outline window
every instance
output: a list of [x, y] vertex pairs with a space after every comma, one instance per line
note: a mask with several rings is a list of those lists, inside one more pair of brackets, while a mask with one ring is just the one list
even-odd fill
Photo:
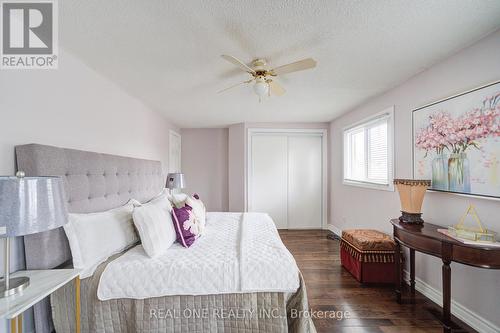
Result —
[[349, 127], [344, 130], [344, 182], [345, 184], [390, 190], [394, 189], [392, 182], [393, 178], [393, 107], [375, 116]]

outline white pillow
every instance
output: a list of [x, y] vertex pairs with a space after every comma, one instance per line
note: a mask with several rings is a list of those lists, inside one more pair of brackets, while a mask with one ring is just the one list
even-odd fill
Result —
[[128, 203], [121, 207], [102, 212], [83, 214], [69, 214], [69, 222], [64, 226], [64, 230], [68, 239], [73, 259], [73, 263], [74, 267], [82, 270], [79, 278], [85, 278], [91, 276], [99, 264], [107, 260], [110, 256], [121, 252], [139, 241], [139, 239], [135, 231], [132, 219], [132, 213], [135, 205], [140, 203], [131, 199]]
[[167, 194], [162, 194], [145, 204], [135, 207], [133, 214], [133, 220], [138, 232], [144, 249], [147, 255], [151, 257], [155, 257], [165, 252], [176, 240], [176, 234], [171, 215], [172, 207], [167, 197]]
[[171, 204], [177, 208], [181, 208], [184, 207], [185, 201], [187, 200], [188, 196], [187, 194], [183, 193], [175, 193], [171, 194], [167, 194], [167, 197]]

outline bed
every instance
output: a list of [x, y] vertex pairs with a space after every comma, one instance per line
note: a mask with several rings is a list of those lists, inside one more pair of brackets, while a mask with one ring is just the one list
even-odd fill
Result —
[[[238, 213], [208, 213], [207, 234], [201, 237], [198, 244], [187, 250], [175, 243], [161, 259], [148, 261], [140, 244], [111, 257], [97, 268], [93, 275], [81, 281], [82, 332], [288, 332], [315, 332], [313, 322], [307, 314], [308, 306], [304, 282], [291, 255], [282, 244], [272, 221], [266, 214]], [[16, 146], [17, 167], [28, 175], [57, 175], [64, 179], [69, 213], [86, 213], [103, 211], [123, 205], [132, 198], [144, 203], [157, 195], [165, 185], [160, 162], [33, 144]], [[24, 237], [27, 269], [50, 269], [71, 265], [71, 252], [64, 232], [62, 228]], [[67, 285], [34, 308], [36, 332], [50, 332], [54, 328], [59, 332], [74, 332], [74, 287]], [[187, 256], [191, 265], [186, 266]]]

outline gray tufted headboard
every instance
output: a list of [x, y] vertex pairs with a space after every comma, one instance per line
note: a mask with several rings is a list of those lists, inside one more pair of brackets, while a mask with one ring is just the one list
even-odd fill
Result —
[[[23, 170], [27, 176], [40, 176], [44, 175], [59, 176], [63, 177], [69, 213], [85, 213], [102, 211], [121, 206], [132, 198], [143, 202], [152, 198], [160, 192], [165, 185], [160, 162], [63, 148], [36, 144], [29, 144], [15, 147], [18, 170]], [[24, 237], [26, 262], [27, 269], [51, 269], [67, 263], [72, 259], [67, 239], [62, 228]], [[39, 318], [36, 318], [37, 333], [47, 331], [39, 327]], [[35, 317], [41, 317], [37, 313], [35, 308]]]

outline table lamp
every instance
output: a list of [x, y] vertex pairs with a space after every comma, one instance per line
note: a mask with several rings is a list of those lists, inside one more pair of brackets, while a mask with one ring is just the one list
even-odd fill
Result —
[[185, 178], [183, 173], [170, 173], [167, 175], [166, 188], [168, 188], [172, 193], [172, 190], [177, 189], [181, 189], [186, 187]]
[[400, 198], [402, 216], [398, 219], [402, 222], [410, 224], [416, 224], [420, 225], [424, 223], [424, 220], [420, 217], [422, 216], [421, 209], [426, 191], [431, 184], [430, 180], [399, 179], [398, 179], [394, 179], [393, 181], [397, 188]]
[[25, 177], [23, 171], [18, 171], [15, 176], [6, 176], [0, 177], [0, 237], [5, 239], [5, 275], [0, 287], [0, 298], [7, 297], [18, 293], [29, 286], [29, 277], [22, 277], [10, 278], [10, 238], [41, 232], [57, 228], [65, 224], [68, 219], [62, 179], [58, 177]]

